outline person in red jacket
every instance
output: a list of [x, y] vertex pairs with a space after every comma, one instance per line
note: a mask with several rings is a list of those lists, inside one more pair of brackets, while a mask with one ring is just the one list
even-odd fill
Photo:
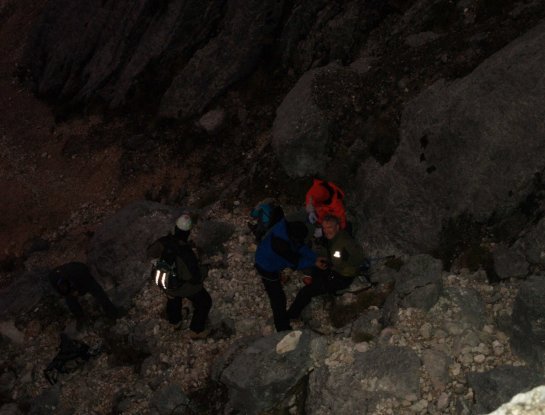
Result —
[[346, 211], [343, 203], [344, 193], [337, 185], [332, 182], [314, 178], [313, 183], [311, 187], [306, 194], [305, 203], [309, 221], [314, 224], [321, 225], [322, 221], [328, 214], [339, 218], [341, 229], [345, 229], [347, 224], [346, 219]]

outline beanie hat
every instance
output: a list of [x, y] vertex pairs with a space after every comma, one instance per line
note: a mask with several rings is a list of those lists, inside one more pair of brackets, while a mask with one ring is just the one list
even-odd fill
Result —
[[287, 232], [290, 239], [297, 242], [303, 242], [308, 234], [308, 229], [306, 225], [302, 222], [298, 221], [292, 222], [287, 222]]
[[183, 213], [176, 221], [176, 227], [181, 230], [183, 231], [187, 231], [191, 230], [192, 226], [192, 221], [190, 216], [186, 213]]

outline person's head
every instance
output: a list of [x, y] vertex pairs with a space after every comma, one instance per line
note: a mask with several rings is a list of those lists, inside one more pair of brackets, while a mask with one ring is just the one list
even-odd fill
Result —
[[322, 226], [323, 234], [327, 240], [331, 240], [337, 235], [340, 230], [340, 220], [336, 216], [330, 215], [326, 215], [322, 221]]
[[180, 239], [187, 241], [193, 224], [190, 215], [186, 213], [184, 213], [177, 219], [175, 224], [174, 235]]
[[292, 222], [286, 222], [287, 233], [289, 238], [294, 242], [298, 244], [302, 244], [305, 240], [308, 235], [308, 230], [306, 226], [303, 222], [299, 221], [294, 221]]

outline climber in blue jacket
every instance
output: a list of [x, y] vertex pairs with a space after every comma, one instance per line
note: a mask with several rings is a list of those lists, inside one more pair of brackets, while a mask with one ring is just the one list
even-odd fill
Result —
[[290, 268], [300, 270], [314, 267], [325, 268], [327, 264], [325, 258], [319, 257], [304, 243], [308, 233], [307, 225], [300, 221], [289, 222], [283, 219], [272, 227], [258, 246], [255, 257], [255, 266], [262, 280], [272, 308], [275, 327], [278, 332], [291, 329], [286, 309], [287, 303], [280, 276], [283, 269]]

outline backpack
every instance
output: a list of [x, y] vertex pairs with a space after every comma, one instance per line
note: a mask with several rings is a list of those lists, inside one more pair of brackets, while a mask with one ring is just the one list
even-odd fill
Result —
[[80, 367], [92, 357], [99, 355], [103, 351], [100, 346], [92, 348], [85, 343], [81, 341], [68, 337], [65, 333], [61, 333], [60, 340], [59, 352], [43, 372], [45, 377], [51, 385], [57, 383], [59, 374], [63, 374], [70, 373], [76, 370]]
[[284, 212], [281, 206], [278, 206], [273, 203], [262, 203], [252, 209], [250, 216], [257, 220], [255, 224], [249, 223], [249, 227], [254, 235], [257, 243], [261, 241], [270, 228], [271, 228], [283, 218], [284, 218]]
[[172, 238], [167, 236], [162, 241], [164, 248], [160, 258], [157, 261], [152, 267], [152, 277], [156, 285], [161, 289], [166, 290], [179, 288], [182, 284], [177, 275], [177, 270], [176, 259], [179, 255], [179, 248], [176, 242]]

